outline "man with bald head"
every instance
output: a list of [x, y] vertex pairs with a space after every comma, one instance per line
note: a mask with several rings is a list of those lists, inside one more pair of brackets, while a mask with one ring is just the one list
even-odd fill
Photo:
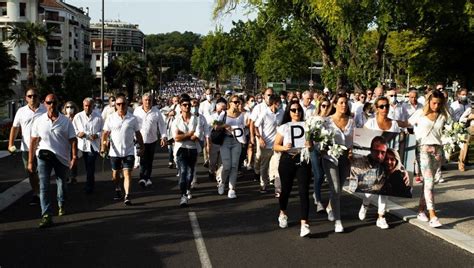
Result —
[[98, 114], [93, 112], [94, 106], [94, 100], [91, 98], [85, 98], [83, 101], [83, 111], [75, 115], [73, 120], [73, 124], [78, 140], [78, 149], [82, 151], [86, 172], [86, 184], [84, 190], [86, 194], [90, 194], [94, 191], [95, 179], [95, 165], [96, 159], [100, 150], [100, 138], [103, 125], [103, 118]]
[[56, 175], [57, 195], [59, 211], [58, 216], [65, 215], [65, 210], [64, 203], [65, 199], [66, 181], [70, 168], [76, 167], [77, 155], [77, 151], [76, 136], [73, 125], [68, 118], [58, 111], [58, 102], [57, 98], [53, 93], [46, 96], [44, 103], [48, 112], [43, 114], [34, 121], [31, 133], [31, 137], [28, 162], [28, 171], [34, 172], [34, 156], [37, 155], [38, 171], [40, 183], [40, 194], [42, 218], [38, 227], [43, 228], [52, 226], [52, 214], [49, 193], [50, 176], [53, 169]]

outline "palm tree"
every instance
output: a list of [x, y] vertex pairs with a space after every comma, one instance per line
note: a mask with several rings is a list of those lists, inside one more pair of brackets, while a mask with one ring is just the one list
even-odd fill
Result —
[[115, 78], [118, 84], [126, 86], [129, 99], [132, 99], [134, 95], [134, 89], [136, 84], [143, 85], [146, 81], [146, 72], [144, 62], [137, 53], [130, 52], [122, 55], [115, 59], [114, 63], [117, 69], [116, 77]]
[[0, 41], [0, 96], [2, 96], [2, 100], [0, 100], [0, 105], [2, 105], [4, 101], [6, 101], [10, 96], [14, 94], [10, 87], [10, 86], [15, 80], [19, 72], [15, 67], [17, 63], [14, 58], [14, 57], [8, 54], [8, 50]]
[[27, 85], [34, 85], [36, 81], [35, 70], [37, 60], [36, 57], [36, 46], [45, 44], [50, 34], [51, 30], [44, 26], [43, 25], [30, 22], [25, 23], [17, 23], [11, 26], [10, 27], [10, 35], [9, 39], [17, 46], [24, 44], [28, 44], [28, 61], [27, 68], [28, 72], [27, 81]]

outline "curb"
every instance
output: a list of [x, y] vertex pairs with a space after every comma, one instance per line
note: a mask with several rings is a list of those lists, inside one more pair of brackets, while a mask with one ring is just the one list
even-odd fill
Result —
[[[471, 253], [474, 254], [474, 237], [468, 235], [456, 230], [450, 226], [446, 225], [440, 228], [434, 228], [430, 227], [427, 223], [417, 220], [417, 212], [410, 209], [404, 207], [392, 201], [387, 200], [387, 212], [398, 217], [407, 222], [450, 243]], [[342, 189], [346, 192], [362, 200], [364, 193], [352, 193], [345, 189]], [[377, 208], [377, 202], [371, 198], [369, 202]]]
[[29, 183], [29, 179], [27, 178], [9, 188], [0, 194], [0, 211], [4, 210], [6, 208], [21, 198], [26, 194], [31, 191], [31, 187]]

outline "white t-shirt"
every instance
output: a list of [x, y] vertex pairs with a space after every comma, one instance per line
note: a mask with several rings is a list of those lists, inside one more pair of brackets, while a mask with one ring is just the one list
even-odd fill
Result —
[[13, 127], [20, 127], [22, 135], [21, 146], [20, 151], [28, 151], [29, 149], [31, 133], [31, 130], [34, 120], [46, 112], [46, 109], [41, 103], [38, 108], [34, 111], [29, 108], [28, 104], [18, 109], [13, 122]]
[[302, 100], [300, 103], [302, 108], [303, 108], [304, 113], [304, 117], [305, 121], [307, 119], [314, 114], [316, 109], [315, 104], [314, 106], [311, 102], [307, 107], [305, 105], [304, 107]]
[[400, 133], [401, 131], [399, 127], [397, 122], [394, 120], [392, 120], [392, 124], [390, 129], [386, 130], [383, 130], [379, 127], [375, 117], [367, 120], [367, 121], [364, 125], [364, 127], [368, 129], [384, 131], [391, 132]]
[[419, 103], [415, 106], [408, 102], [407, 102], [403, 104], [403, 105], [408, 114], [408, 117], [410, 117], [418, 110], [419, 110], [423, 109], [423, 105]]
[[353, 119], [349, 118], [347, 125], [346, 125], [344, 130], [342, 130], [336, 125], [332, 119], [332, 117], [327, 117], [325, 127], [332, 130], [335, 134], [334, 139], [336, 144], [343, 145], [349, 149], [353, 146], [353, 140], [355, 124]]
[[[289, 150], [286, 152], [291, 153], [298, 153], [300, 152], [302, 148], [295, 148], [292, 140], [290, 127], [292, 124], [296, 124], [293, 122], [288, 122], [286, 123], [281, 125], [277, 127], [277, 133], [281, 136], [283, 137], [283, 141], [282, 145], [284, 146], [287, 144], [291, 143], [293, 147]], [[301, 122], [303, 123], [302, 125], [304, 129], [304, 134], [307, 130], [304, 123], [305, 122]]]
[[[466, 124], [468, 123], [468, 117], [470, 116], [472, 111], [471, 107], [467, 108], [466, 110], [461, 116], [459, 120], [459, 122]], [[469, 126], [467, 127], [471, 126], [470, 127], [474, 126], [474, 120], [471, 120]]]
[[257, 120], [255, 122], [255, 127], [258, 127], [260, 134], [264, 140], [266, 144], [265, 148], [269, 149], [273, 148], [273, 144], [275, 139], [277, 126], [280, 125], [283, 119], [284, 112], [280, 109], [276, 111], [276, 113], [272, 112], [269, 106], [262, 114], [258, 116]]
[[237, 140], [239, 142], [243, 144], [247, 143], [246, 142], [245, 129], [245, 117], [244, 113], [242, 113], [236, 118], [234, 118], [227, 116], [225, 125], [226, 124], [231, 126], [233, 131], [233, 135]]
[[267, 110], [270, 107], [264, 102], [257, 104], [253, 109], [251, 115], [250, 114], [250, 119], [254, 122], [256, 122], [259, 116], [259, 115], [263, 114], [263, 112]]
[[140, 132], [143, 138], [143, 143], [149, 144], [158, 141], [158, 129], [161, 134], [161, 138], [165, 138], [167, 136], [166, 131], [166, 125], [161, 114], [157, 108], [153, 107], [147, 112], [144, 111], [143, 106], [138, 106], [135, 110], [133, 114], [137, 118], [139, 129], [140, 127]]
[[414, 133], [420, 145], [442, 145], [441, 136], [442, 138], [443, 128], [447, 120], [445, 116], [440, 114], [435, 121], [432, 121], [424, 115], [422, 110], [418, 110], [409, 120], [409, 123], [414, 126]]
[[123, 119], [115, 112], [109, 116], [107, 120], [104, 125], [104, 131], [110, 131], [110, 143], [109, 156], [114, 157], [125, 157], [129, 156], [134, 155], [134, 142], [135, 132], [140, 131], [137, 118], [129, 112], [127, 112]]
[[[210, 102], [206, 100], [204, 101], [202, 101], [199, 105], [199, 113], [205, 117], [206, 119], [211, 117], [209, 116], [214, 112], [216, 104], [214, 100]], [[208, 124], [211, 122], [207, 122]]]
[[63, 165], [69, 166], [71, 151], [70, 139], [75, 138], [76, 135], [72, 123], [67, 117], [60, 113], [59, 112], [58, 118], [54, 122], [48, 117], [47, 113], [44, 113], [34, 121], [31, 131], [31, 137], [39, 137], [40, 139], [36, 153], [38, 156], [39, 150], [43, 149], [52, 151]]
[[407, 121], [409, 116], [408, 117], [408, 113], [403, 105], [399, 104], [398, 104], [394, 106], [392, 105], [390, 105], [389, 113], [388, 114], [388, 118], [392, 120], [401, 121]]
[[175, 156], [179, 148], [196, 149], [200, 148], [197, 142], [191, 140], [181, 141], [176, 141], [176, 138], [178, 130], [183, 133], [187, 133], [194, 130], [195, 134], [194, 135], [198, 137], [202, 134], [202, 130], [199, 129], [200, 122], [200, 117], [194, 116], [196, 115], [192, 115], [187, 124], [183, 119], [182, 115], [178, 115], [172, 124], [171, 131], [175, 140], [174, 151]]
[[[83, 138], [78, 138], [78, 144], [77, 142], [78, 149], [84, 152], [91, 152], [91, 145], [95, 151], [98, 152], [100, 151], [100, 140], [101, 134], [103, 127], [103, 120], [100, 114], [92, 112], [90, 116], [86, 115], [85, 111], [83, 111], [77, 114], [76, 114], [72, 122], [76, 133], [76, 135], [81, 132], [83, 132], [87, 135]], [[88, 137], [93, 134], [97, 135], [98, 139], [91, 141]]]
[[109, 116], [115, 112], [115, 106], [112, 106], [108, 105], [104, 107], [101, 115], [104, 122], [106, 121]]

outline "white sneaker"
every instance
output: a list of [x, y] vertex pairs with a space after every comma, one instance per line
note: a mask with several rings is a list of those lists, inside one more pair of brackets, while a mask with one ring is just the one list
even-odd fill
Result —
[[301, 226], [300, 233], [300, 237], [304, 237], [310, 234], [311, 232], [308, 224], [302, 224]]
[[178, 204], [182, 207], [183, 207], [187, 206], [188, 202], [188, 198], [184, 195], [183, 195], [180, 200], [180, 204]]
[[335, 220], [334, 215], [332, 209], [326, 208], [326, 211], [328, 215], [328, 220], [332, 222], [333, 221]]
[[191, 199], [192, 199], [192, 195], [190, 190], [187, 190], [186, 195], [186, 196], [188, 200]]
[[151, 187], [152, 185], [152, 181], [151, 180], [147, 180], [146, 183], [146, 187]]
[[358, 214], [359, 218], [361, 221], [365, 220], [367, 211], [368, 210], [368, 206], [366, 206], [363, 204], [362, 204]]
[[230, 189], [228, 192], [228, 198], [232, 199], [237, 198], [235, 191], [235, 190]]
[[432, 218], [429, 222], [430, 227], [435, 228], [441, 227], [442, 225], [439, 221], [438, 217], [433, 217], [435, 218]]
[[335, 224], [335, 233], [340, 233], [344, 232], [344, 229], [340, 220], [337, 220]]
[[225, 191], [225, 185], [223, 183], [219, 183], [218, 186], [218, 193], [219, 195], [223, 195]]
[[322, 203], [318, 201], [316, 204], [316, 212], [319, 213], [325, 210], [325, 209]]
[[387, 223], [385, 218], [383, 217], [379, 217], [376, 222], [376, 226], [382, 229], [388, 229], [389, 227], [389, 225]]
[[287, 228], [288, 226], [288, 221], [287, 223], [288, 218], [287, 215], [280, 214], [278, 218], [279, 223], [279, 227], [282, 228]]
[[440, 179], [436, 179], [435, 182], [435, 183], [440, 184], [438, 183], [443, 183], [446, 181], [442, 178], [438, 178]]
[[140, 179], [139, 181], [139, 185], [143, 188], [147, 187], [146, 186], [146, 181], [144, 179]]
[[314, 203], [316, 206], [318, 202], [316, 198], [316, 194], [314, 192], [312, 196], [314, 200]]
[[424, 212], [419, 212], [417, 216], [417, 219], [424, 222], [429, 222], [429, 219]]
[[197, 187], [198, 183], [193, 180], [191, 183], [191, 184], [190, 188], [193, 189], [195, 189]]

